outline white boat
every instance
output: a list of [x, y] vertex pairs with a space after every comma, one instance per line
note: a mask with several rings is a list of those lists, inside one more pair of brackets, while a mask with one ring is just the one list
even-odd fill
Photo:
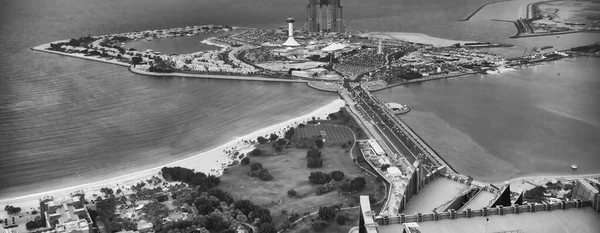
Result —
[[574, 170], [578, 169], [578, 166], [574, 164], [572, 164], [571, 168]]

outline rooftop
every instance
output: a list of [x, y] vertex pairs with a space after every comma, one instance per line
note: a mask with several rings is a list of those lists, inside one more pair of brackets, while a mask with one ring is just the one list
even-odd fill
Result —
[[481, 191], [462, 208], [464, 210], [469, 209], [469, 208], [473, 210], [477, 209], [481, 209], [490, 205], [490, 201], [494, 200], [495, 196], [493, 193], [485, 191]]
[[[489, 222], [487, 222], [487, 232], [520, 231], [528, 233], [568, 233], [572, 232], [585, 233], [595, 233], [600, 232], [600, 214], [596, 213], [592, 208], [587, 207], [580, 209], [574, 209], [547, 211], [532, 213], [512, 214], [501, 216], [495, 215], [489, 217]], [[451, 220], [429, 221], [419, 223], [419, 230], [423, 233], [452, 233], [475, 232], [486, 232], [486, 217], [476, 217], [474, 218], [464, 218]], [[392, 224], [378, 227], [378, 232], [383, 233], [402, 232], [403, 224]]]

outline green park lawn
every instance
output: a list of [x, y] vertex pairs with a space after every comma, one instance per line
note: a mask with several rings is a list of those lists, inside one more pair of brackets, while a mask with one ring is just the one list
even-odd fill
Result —
[[[307, 167], [307, 160], [306, 156], [308, 149], [289, 148], [280, 153], [275, 153], [270, 144], [259, 145], [258, 148], [271, 151], [275, 156], [250, 157], [250, 163], [260, 162], [264, 168], [268, 170], [275, 180], [263, 181], [246, 175], [250, 170], [250, 166], [236, 166], [228, 169], [221, 178], [220, 189], [229, 193], [236, 199], [247, 199], [270, 210], [277, 227], [284, 225], [288, 216], [282, 213], [283, 209], [289, 213], [295, 212], [301, 215], [307, 212], [311, 213], [317, 211], [320, 206], [329, 206], [340, 204], [344, 207], [359, 205], [359, 196], [373, 194], [376, 199], [385, 196], [384, 191], [379, 187], [383, 185], [376, 177], [369, 175], [354, 164], [349, 153], [350, 146], [345, 149], [341, 147], [342, 143], [326, 143], [322, 151], [323, 167], [311, 169]], [[367, 184], [362, 191], [351, 195], [340, 195], [336, 190], [320, 195], [315, 195], [316, 186], [309, 183], [308, 178], [311, 172], [319, 171], [328, 173], [339, 169], [346, 175], [340, 183], [361, 176], [367, 178]], [[337, 141], [353, 141], [352, 133], [342, 133], [351, 138], [341, 138]], [[297, 193], [297, 197], [289, 197], [286, 192], [293, 188]], [[336, 224], [333, 220], [331, 224]]]

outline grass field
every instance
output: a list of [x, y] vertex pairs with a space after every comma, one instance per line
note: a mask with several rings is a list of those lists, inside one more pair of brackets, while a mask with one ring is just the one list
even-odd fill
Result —
[[[251, 163], [260, 162], [275, 179], [271, 181], [262, 181], [256, 178], [251, 178], [245, 174], [250, 170], [250, 166], [238, 166], [229, 168], [221, 178], [219, 188], [229, 193], [236, 199], [247, 199], [270, 210], [277, 227], [281, 227], [286, 221], [287, 215], [282, 214], [282, 210], [286, 210], [288, 213], [295, 212], [301, 215], [306, 212], [316, 212], [320, 206], [329, 206], [341, 203], [343, 207], [359, 205], [359, 196], [372, 194], [376, 197], [384, 195], [381, 190], [382, 183], [375, 177], [361, 170], [352, 160], [347, 149], [341, 148], [340, 143], [331, 143], [327, 140], [322, 150], [323, 167], [315, 169], [307, 168], [306, 161], [307, 149], [290, 148], [279, 154], [273, 152], [274, 156], [260, 157], [250, 157]], [[344, 181], [360, 176], [367, 178], [367, 185], [363, 191], [350, 195], [341, 195], [335, 190], [326, 194], [320, 195], [315, 194], [316, 187], [309, 183], [308, 176], [315, 171], [329, 172], [339, 170], [345, 174]], [[340, 127], [330, 126], [325, 133], [329, 136], [339, 134], [336, 140], [347, 141], [352, 139], [352, 133], [346, 129], [347, 133]], [[286, 192], [291, 189], [297, 190], [297, 197], [289, 197]], [[270, 144], [258, 145], [262, 149], [273, 150]], [[319, 127], [306, 132], [320, 132]], [[337, 129], [337, 131], [328, 132], [332, 129]]]
[[292, 139], [293, 140], [305, 137], [320, 136], [327, 142], [332, 143], [342, 142], [343, 143], [354, 140], [353, 133], [349, 128], [342, 126], [330, 124], [321, 124], [319, 125], [307, 125], [301, 128], [297, 128]]
[[[359, 217], [359, 210], [357, 207], [356, 209], [339, 211], [338, 214], [342, 213], [349, 217], [349, 218], [344, 225], [340, 225], [334, 221], [329, 222], [329, 225], [320, 232], [327, 233], [347, 233], [353, 227], [358, 225]], [[312, 216], [307, 218], [295, 225], [293, 229], [286, 232], [301, 233], [312, 233], [313, 231], [311, 228], [312, 219], [316, 219], [316, 216]]]

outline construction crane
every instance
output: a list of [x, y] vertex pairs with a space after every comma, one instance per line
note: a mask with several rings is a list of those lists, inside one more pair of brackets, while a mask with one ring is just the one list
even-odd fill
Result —
[[538, 47], [534, 47], [531, 51], [529, 55], [530, 57], [534, 51], [535, 53], [535, 49]]

